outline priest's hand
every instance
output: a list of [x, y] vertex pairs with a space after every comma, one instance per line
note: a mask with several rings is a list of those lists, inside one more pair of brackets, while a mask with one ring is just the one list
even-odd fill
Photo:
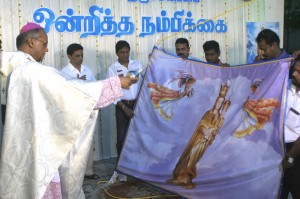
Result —
[[131, 77], [131, 80], [132, 84], [137, 83], [139, 79], [138, 77], [133, 77], [135, 78]]
[[132, 80], [130, 79], [133, 79], [129, 77], [125, 77], [119, 76], [121, 84], [121, 87], [125, 89], [129, 89], [132, 84]]

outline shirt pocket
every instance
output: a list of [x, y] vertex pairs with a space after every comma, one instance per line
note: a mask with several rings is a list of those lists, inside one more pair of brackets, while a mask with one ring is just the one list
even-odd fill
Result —
[[287, 114], [285, 122], [285, 124], [288, 128], [292, 130], [298, 127], [299, 129], [300, 125], [300, 111], [293, 108], [290, 108], [290, 109]]
[[123, 70], [119, 69], [118, 71], [117, 69], [117, 75], [120, 77], [124, 77], [124, 73]]

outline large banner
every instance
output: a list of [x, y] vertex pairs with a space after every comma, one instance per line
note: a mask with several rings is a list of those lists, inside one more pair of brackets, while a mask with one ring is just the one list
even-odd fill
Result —
[[267, 199], [276, 198], [280, 190], [281, 168], [281, 163], [283, 151], [283, 124], [289, 60], [278, 60], [271, 62], [231, 67], [219, 67], [190, 60], [186, 61], [154, 48], [135, 109], [135, 116], [130, 124], [122, 153], [117, 166], [117, 170], [188, 198], [198, 198], [213, 199], [220, 198]]

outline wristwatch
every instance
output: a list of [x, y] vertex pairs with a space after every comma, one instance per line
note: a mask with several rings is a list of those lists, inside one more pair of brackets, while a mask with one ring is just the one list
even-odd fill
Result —
[[286, 157], [288, 162], [291, 164], [294, 162], [294, 158], [290, 157]]

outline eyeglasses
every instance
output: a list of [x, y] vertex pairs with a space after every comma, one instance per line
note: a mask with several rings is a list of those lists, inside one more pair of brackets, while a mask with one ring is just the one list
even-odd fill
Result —
[[47, 48], [46, 47], [48, 46], [48, 42], [45, 42], [36, 38], [32, 38], [32, 39], [42, 42], [43, 44], [42, 43], [43, 47]]

